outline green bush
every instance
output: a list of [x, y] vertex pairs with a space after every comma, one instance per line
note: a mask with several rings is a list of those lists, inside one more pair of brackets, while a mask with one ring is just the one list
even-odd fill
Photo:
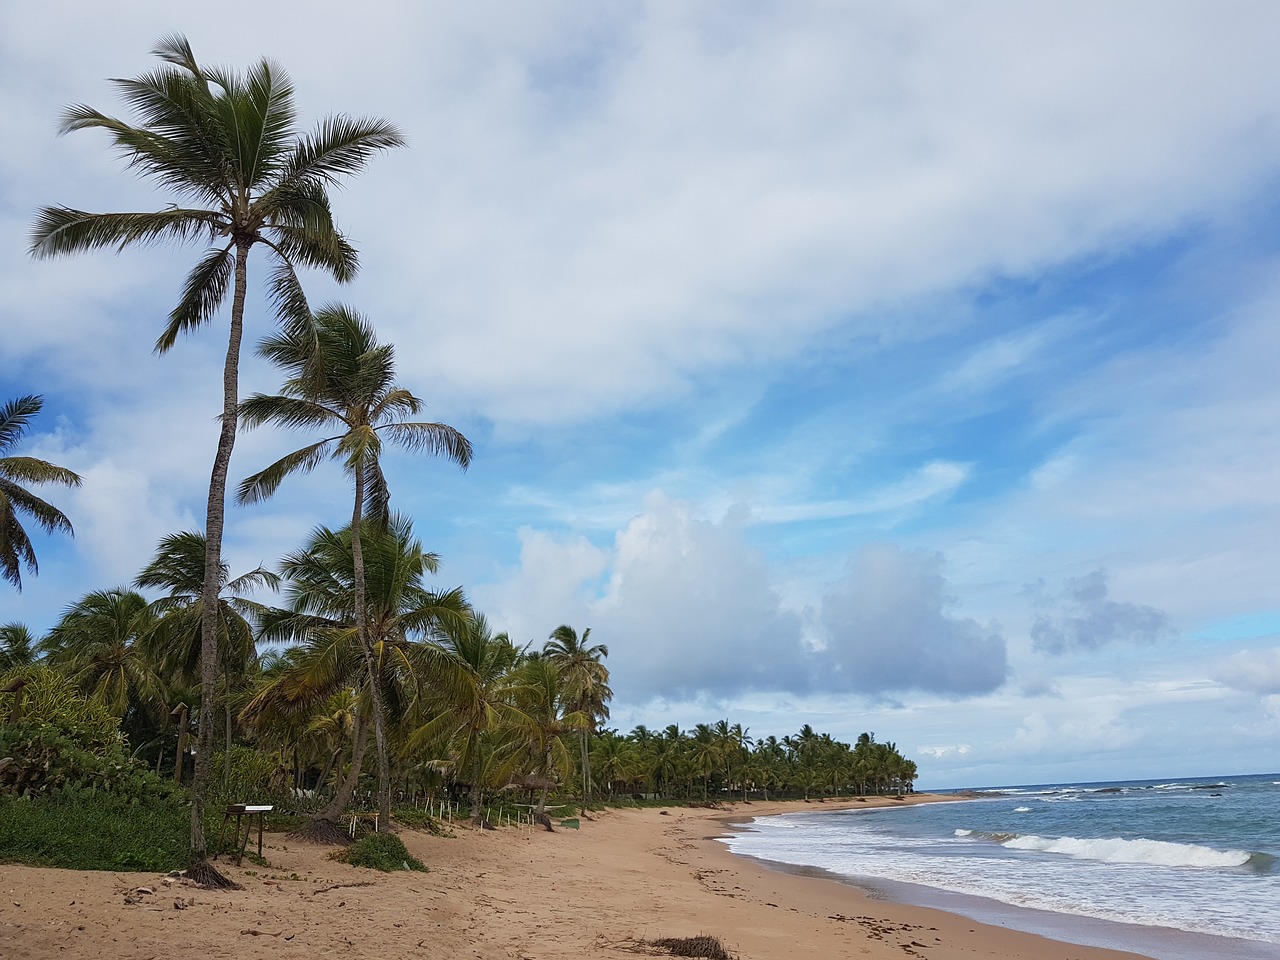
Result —
[[356, 866], [370, 868], [388, 872], [402, 870], [412, 870], [426, 872], [427, 869], [423, 863], [410, 855], [401, 839], [393, 833], [375, 833], [367, 836], [335, 854], [334, 858]]
[[188, 854], [190, 831], [190, 809], [173, 796], [142, 805], [118, 796], [70, 788], [55, 795], [31, 799], [0, 798], [0, 861], [70, 869], [162, 872], [184, 867]]
[[126, 802], [140, 803], [172, 796], [173, 786], [130, 757], [117, 719], [98, 702], [80, 695], [68, 678], [43, 666], [19, 667], [0, 678], [0, 687], [18, 678], [27, 681], [20, 694], [0, 694], [0, 716], [8, 721], [0, 726], [0, 795], [32, 798], [52, 795], [67, 790], [108, 791]]
[[15, 668], [0, 676], [0, 687], [5, 687], [17, 680], [24, 680], [25, 684], [21, 692], [0, 694], [0, 720], [37, 726], [46, 723], [69, 733], [78, 742], [87, 748], [108, 746], [120, 739], [120, 721], [98, 701], [83, 697], [69, 677], [42, 665], [29, 665]]

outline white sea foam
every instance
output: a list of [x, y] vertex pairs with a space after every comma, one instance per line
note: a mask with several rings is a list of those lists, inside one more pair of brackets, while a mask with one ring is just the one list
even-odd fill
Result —
[[1250, 853], [1238, 850], [1219, 850], [1200, 845], [1175, 843], [1142, 839], [1128, 840], [1119, 838], [1081, 839], [1069, 837], [1047, 838], [1029, 835], [1010, 838], [1002, 844], [1008, 849], [1024, 850], [1058, 854], [1084, 859], [1115, 863], [1156, 864], [1160, 866], [1217, 868], [1242, 866], [1250, 859]]
[[1021, 813], [1030, 812], [1032, 808], [1025, 806], [1020, 806], [1014, 809], [1014, 813]]

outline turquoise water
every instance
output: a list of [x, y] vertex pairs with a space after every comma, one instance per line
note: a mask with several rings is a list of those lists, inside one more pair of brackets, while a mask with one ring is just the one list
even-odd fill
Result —
[[[726, 842], [734, 852], [779, 863], [818, 868], [852, 880], [876, 879], [915, 885], [1066, 917], [1088, 918], [1148, 929], [1144, 954], [1172, 959], [1191, 956], [1280, 957], [1280, 774], [1212, 778], [1004, 787], [979, 792], [976, 799], [898, 808], [804, 813], [762, 818]], [[1226, 939], [1219, 941], [1195, 941], [1154, 934], [1153, 926]], [[1141, 931], [1105, 945], [1144, 942]], [[1082, 943], [1108, 938], [1095, 934], [1078, 937]], [[1026, 929], [1044, 927], [1028, 914]], [[983, 919], [981, 907], [961, 910]]]

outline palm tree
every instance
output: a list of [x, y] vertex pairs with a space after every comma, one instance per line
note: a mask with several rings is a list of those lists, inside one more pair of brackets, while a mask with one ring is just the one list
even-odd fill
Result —
[[309, 324], [297, 326], [264, 341], [258, 351], [290, 373], [279, 396], [254, 395], [239, 405], [240, 416], [247, 428], [270, 423], [338, 431], [288, 455], [241, 483], [238, 498], [242, 504], [269, 498], [290, 473], [310, 471], [326, 458], [339, 459], [354, 485], [351, 536], [354, 565], [354, 621], [372, 682], [373, 716], [378, 765], [380, 822], [390, 825], [390, 779], [383, 696], [374, 662], [374, 650], [365, 618], [362, 525], [366, 515], [379, 531], [387, 527], [390, 495], [380, 462], [383, 438], [411, 450], [422, 450], [448, 458], [466, 469], [471, 460], [471, 445], [460, 432], [442, 423], [405, 421], [422, 410], [422, 401], [395, 382], [394, 347], [378, 343], [371, 325], [356, 312], [339, 305], [320, 310]]
[[163, 711], [165, 686], [144, 642], [156, 620], [145, 598], [135, 591], [117, 588], [88, 593], [69, 607], [41, 644], [49, 663], [69, 674], [86, 694], [100, 701], [115, 715], [124, 719], [127, 727], [139, 727], [147, 717], [152, 719]]
[[[163, 537], [154, 557], [133, 582], [136, 587], [166, 589], [168, 593], [150, 605], [157, 618], [150, 638], [160, 667], [185, 684], [198, 681], [200, 675], [203, 572], [206, 543], [203, 533], [187, 531]], [[257, 656], [253, 622], [261, 617], [266, 609], [243, 595], [261, 587], [274, 590], [279, 584], [279, 576], [261, 566], [232, 580], [227, 563], [220, 566], [218, 608], [216, 617], [220, 671], [223, 677], [225, 725], [224, 784], [230, 780], [233, 722], [232, 683], [243, 682]]]
[[586, 627], [580, 638], [572, 626], [562, 624], [553, 631], [543, 649], [543, 655], [559, 666], [569, 709], [582, 713], [589, 718], [590, 724], [579, 732], [582, 773], [582, 807], [585, 812], [589, 803], [591, 778], [588, 743], [597, 723], [609, 717], [607, 703], [613, 697], [609, 682], [609, 672], [601, 660], [608, 655], [608, 648], [603, 644], [587, 645], [591, 629]]
[[[247, 718], [311, 709], [335, 693], [350, 687], [377, 689], [404, 702], [414, 696], [424, 677], [445, 688], [456, 682], [455, 658], [435, 641], [445, 628], [452, 628], [465, 617], [468, 605], [460, 588], [438, 592], [425, 587], [425, 577], [438, 569], [438, 558], [413, 537], [409, 519], [394, 515], [384, 530], [370, 529], [363, 533], [364, 581], [357, 584], [354, 574], [354, 545], [350, 527], [340, 531], [318, 528], [303, 549], [286, 557], [281, 565], [287, 609], [265, 619], [261, 638], [273, 642], [301, 641], [304, 647], [290, 666], [271, 679], [244, 711]], [[330, 806], [316, 815], [316, 839], [323, 839], [350, 800], [359, 772], [364, 751], [364, 713], [357, 717], [352, 767]], [[355, 630], [357, 594], [364, 600], [362, 615], [373, 656], [368, 658]]]
[[60, 531], [73, 535], [72, 525], [63, 513], [25, 488], [23, 484], [57, 483], [72, 487], [79, 487], [82, 479], [72, 471], [35, 458], [2, 455], [21, 439], [31, 419], [42, 410], [43, 399], [33, 394], [6, 403], [0, 410], [0, 575], [21, 591], [21, 565], [33, 574], [38, 572], [37, 560], [29, 538], [19, 519], [20, 514], [28, 515], [48, 533]]
[[483, 824], [483, 793], [486, 781], [501, 780], [510, 772], [510, 764], [490, 770], [488, 778], [483, 770], [486, 740], [499, 731], [532, 731], [531, 720], [511, 703], [518, 690], [518, 677], [511, 672], [521, 654], [505, 633], [493, 634], [483, 614], [474, 614], [463, 622], [443, 631], [441, 645], [455, 657], [462, 668], [458, 683], [439, 699], [434, 715], [411, 734], [406, 747], [407, 751], [422, 751], [436, 745], [451, 745], [457, 767], [466, 771], [470, 781], [470, 806], [472, 823]]
[[550, 658], [531, 653], [517, 669], [516, 705], [524, 716], [530, 719], [524, 750], [529, 783], [538, 783], [539, 798], [534, 813], [534, 819], [549, 828], [551, 822], [544, 811], [548, 786], [564, 779], [573, 769], [572, 755], [566, 742], [569, 735], [586, 728], [589, 722], [585, 714], [572, 710], [565, 696], [566, 691], [559, 665]]
[[227, 473], [237, 430], [238, 376], [250, 251], [265, 246], [273, 263], [268, 289], [275, 311], [285, 322], [302, 320], [309, 310], [296, 273], [298, 265], [325, 270], [342, 283], [357, 272], [357, 252], [334, 226], [327, 190], [338, 181], [361, 170], [376, 153], [403, 145], [403, 136], [385, 120], [331, 116], [308, 135], [298, 135], [292, 83], [279, 67], [264, 59], [243, 73], [199, 65], [186, 38], [176, 35], [162, 39], [153, 52], [164, 65], [140, 77], [113, 81], [139, 120], [137, 126], [83, 105], [70, 106], [62, 119], [62, 132], [101, 128], [134, 171], [157, 182], [181, 201], [154, 212], [92, 213], [63, 206], [43, 208], [37, 216], [30, 247], [33, 256], [47, 257], [169, 239], [184, 242], [203, 238], [211, 245], [185, 279], [181, 296], [155, 346], [158, 353], [171, 349], [178, 335], [209, 323], [232, 291], [229, 339], [223, 371], [223, 409], [208, 493], [205, 533], [207, 538], [202, 598], [202, 688], [199, 749], [194, 784], [189, 875], [218, 885], [226, 882], [206, 861], [204, 814], [217, 671], [216, 634]]
[[38, 655], [38, 641], [25, 624], [11, 622], [0, 626], [0, 676], [15, 667], [28, 666], [36, 662]]

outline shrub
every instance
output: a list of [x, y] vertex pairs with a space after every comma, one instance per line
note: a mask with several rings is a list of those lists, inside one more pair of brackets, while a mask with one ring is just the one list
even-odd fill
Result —
[[31, 798], [53, 795], [65, 790], [111, 793], [124, 802], [136, 804], [171, 797], [175, 788], [129, 756], [117, 719], [98, 702], [81, 696], [67, 677], [40, 665], [15, 669], [0, 679], [0, 687], [16, 679], [26, 679], [20, 701], [15, 693], [0, 695], [0, 715], [9, 718], [0, 731], [0, 795]]
[[187, 861], [190, 832], [190, 811], [173, 797], [141, 805], [110, 794], [90, 792], [71, 788], [54, 795], [31, 800], [0, 797], [0, 847], [4, 861], [69, 869], [161, 872], [182, 867]]
[[367, 836], [341, 851], [334, 854], [333, 858], [356, 866], [370, 868], [388, 872], [402, 870], [412, 870], [426, 872], [427, 869], [423, 863], [410, 855], [401, 839], [393, 833], [376, 833]]

